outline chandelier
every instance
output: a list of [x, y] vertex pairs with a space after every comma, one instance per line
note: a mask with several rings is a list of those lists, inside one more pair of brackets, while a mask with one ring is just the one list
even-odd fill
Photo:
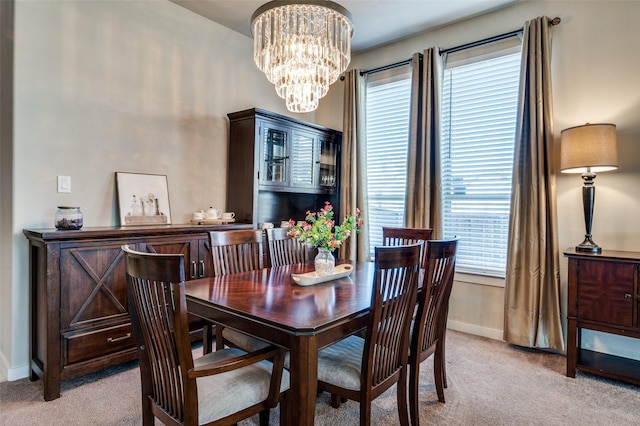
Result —
[[353, 30], [350, 13], [346, 9], [334, 2], [326, 0], [301, 2], [276, 0], [265, 4], [256, 10], [250, 20], [254, 37], [254, 60], [257, 66], [275, 86], [277, 94], [286, 101], [288, 111], [301, 113], [313, 111], [317, 108], [319, 100], [326, 95], [330, 84], [334, 83], [345, 70], [350, 62], [351, 50], [351, 37]]

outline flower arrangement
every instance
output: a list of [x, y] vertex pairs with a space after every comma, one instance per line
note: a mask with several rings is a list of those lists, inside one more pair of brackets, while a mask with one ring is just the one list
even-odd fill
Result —
[[307, 211], [306, 221], [297, 225], [293, 220], [289, 220], [289, 235], [307, 244], [320, 248], [324, 248], [332, 252], [341, 246], [343, 242], [347, 240], [353, 232], [357, 232], [362, 225], [363, 221], [360, 209], [356, 209], [356, 214], [345, 217], [344, 221], [339, 225], [335, 225], [333, 218], [333, 207], [328, 200], [318, 213]]

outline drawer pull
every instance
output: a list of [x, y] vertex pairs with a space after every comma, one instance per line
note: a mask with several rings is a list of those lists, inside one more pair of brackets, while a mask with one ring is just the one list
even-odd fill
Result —
[[195, 279], [196, 277], [196, 263], [195, 261], [191, 261], [191, 279]]
[[107, 343], [111, 344], [116, 343], [127, 340], [128, 339], [131, 337], [131, 333], [127, 333], [126, 335], [119, 337], [115, 338], [111, 337], [107, 338]]
[[625, 299], [631, 299], [632, 297], [633, 296], [629, 293], [627, 293], [624, 295]]
[[200, 263], [199, 274], [199, 278], [203, 278], [204, 276], [205, 268], [205, 264], [204, 260], [200, 260], [199, 265]]

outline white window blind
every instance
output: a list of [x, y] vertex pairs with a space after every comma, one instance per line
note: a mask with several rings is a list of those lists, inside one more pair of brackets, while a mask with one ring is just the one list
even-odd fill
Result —
[[368, 203], [367, 208], [371, 253], [373, 257], [374, 247], [382, 245], [382, 226], [404, 226], [405, 197], [411, 92], [411, 64], [367, 75], [366, 84], [366, 120]]
[[501, 276], [505, 276], [508, 236], [513, 159], [520, 67], [520, 41], [515, 36], [508, 45], [498, 46], [487, 54], [487, 46], [482, 46], [482, 53], [474, 56], [472, 52], [457, 53], [446, 59], [443, 88], [442, 119], [442, 150], [443, 231], [445, 237], [456, 236], [460, 239], [456, 267], [461, 272]]

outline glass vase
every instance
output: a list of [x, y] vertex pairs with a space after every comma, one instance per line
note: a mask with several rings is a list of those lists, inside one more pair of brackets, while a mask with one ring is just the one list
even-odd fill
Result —
[[335, 263], [335, 259], [331, 251], [325, 248], [318, 247], [318, 253], [315, 258], [315, 269], [318, 276], [325, 276], [334, 274]]
[[58, 206], [58, 209], [55, 214], [55, 227], [60, 230], [77, 230], [82, 228], [83, 224], [83, 214], [79, 207]]

